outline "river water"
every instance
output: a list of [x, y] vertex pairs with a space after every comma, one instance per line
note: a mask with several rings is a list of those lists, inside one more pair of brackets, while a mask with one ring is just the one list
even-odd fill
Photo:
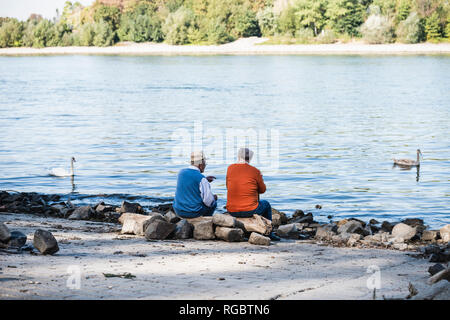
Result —
[[[255, 152], [253, 164], [262, 170], [268, 191], [261, 198], [269, 200], [274, 207], [290, 214], [297, 208], [313, 213], [319, 221], [327, 221], [327, 216], [396, 221], [408, 217], [419, 217], [432, 227], [450, 222], [450, 56], [40, 56], [29, 57], [0, 57], [0, 190], [30, 191], [61, 194], [79, 203], [95, 203], [101, 201], [118, 204], [126, 198], [147, 205], [170, 202], [174, 195], [177, 172], [188, 164], [190, 150], [203, 148], [208, 156], [206, 174], [217, 176], [211, 187], [219, 195], [221, 211], [226, 202], [225, 168], [234, 160], [236, 148], [248, 144]], [[420, 169], [403, 170], [393, 166], [392, 158], [415, 158], [418, 147], [423, 153]], [[53, 177], [48, 174], [51, 168], [62, 167], [69, 171], [71, 156], [76, 158], [74, 179]], [[323, 209], [314, 208], [319, 203]]]

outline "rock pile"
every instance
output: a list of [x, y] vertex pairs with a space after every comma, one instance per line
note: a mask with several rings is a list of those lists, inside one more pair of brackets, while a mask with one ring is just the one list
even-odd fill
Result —
[[[88, 220], [117, 223], [122, 213], [135, 213], [146, 214], [145, 210], [140, 204], [123, 201], [122, 206], [117, 206], [101, 202], [93, 206], [82, 206], [76, 207], [69, 201], [61, 201], [61, 195], [48, 195], [31, 192], [14, 192], [0, 191], [0, 212], [19, 213], [25, 213], [62, 218], [67, 218], [73, 220]], [[171, 204], [162, 204], [151, 209], [155, 212], [164, 213], [171, 209]]]
[[[7, 249], [13, 249], [20, 253], [22, 250], [31, 251], [34, 249], [30, 246], [26, 246], [27, 236], [21, 232], [16, 230], [10, 231], [8, 227], [4, 223], [0, 223], [0, 248]], [[57, 241], [54, 237], [51, 232], [40, 229], [37, 229], [34, 235], [33, 242], [34, 247], [44, 255], [50, 254], [51, 255], [59, 251], [59, 249]]]
[[147, 240], [182, 239], [211, 240], [218, 239], [230, 242], [235, 242], [248, 241], [253, 244], [264, 245], [270, 245], [270, 238], [266, 237], [272, 231], [272, 226], [269, 220], [257, 215], [251, 218], [235, 218], [230, 215], [217, 213], [209, 217], [203, 217], [188, 219], [183, 219], [175, 214], [171, 209], [165, 213], [152, 212], [147, 215], [124, 212], [118, 220], [122, 225], [121, 233], [126, 234], [144, 235]]

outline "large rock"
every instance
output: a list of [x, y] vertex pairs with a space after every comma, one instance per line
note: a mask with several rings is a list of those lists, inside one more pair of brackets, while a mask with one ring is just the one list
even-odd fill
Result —
[[10, 240], [11, 236], [11, 233], [7, 226], [3, 223], [0, 223], [0, 242], [5, 243], [6, 243]]
[[450, 300], [450, 282], [446, 281], [442, 281], [438, 283], [436, 283], [424, 289], [419, 291], [417, 295], [413, 296], [411, 300], [443, 300], [447, 301]]
[[428, 271], [430, 274], [432, 276], [445, 269], [445, 267], [441, 264], [438, 263], [434, 265], [429, 267]]
[[236, 226], [236, 218], [228, 214], [215, 213], [212, 217], [213, 217], [212, 220], [213, 224], [216, 225], [223, 227], [235, 228]]
[[174, 239], [188, 239], [193, 237], [193, 232], [194, 226], [186, 220], [184, 219], [176, 223], [176, 226], [174, 234]]
[[395, 238], [399, 239], [403, 239], [405, 241], [411, 240], [417, 234], [417, 230], [416, 227], [412, 227], [406, 224], [402, 223], [399, 223], [394, 226], [392, 230], [392, 234]]
[[194, 226], [193, 237], [198, 240], [210, 240], [215, 239], [215, 235], [212, 218], [208, 220], [205, 220], [197, 222], [193, 224]]
[[121, 234], [127, 234], [144, 235], [147, 225], [155, 220], [165, 220], [163, 216], [158, 213], [150, 213], [149, 215], [145, 215], [132, 213], [123, 213], [119, 218], [119, 222], [122, 223], [122, 227]]
[[389, 232], [389, 234], [392, 230], [395, 224], [393, 224], [387, 221], [383, 221], [381, 226], [381, 230], [385, 232]]
[[276, 229], [276, 233], [279, 237], [293, 239], [299, 239], [299, 231], [296, 226], [295, 223], [292, 223], [288, 224], [279, 226], [277, 230]]
[[225, 227], [217, 226], [215, 230], [215, 236], [218, 238], [228, 242], [238, 242], [243, 241], [244, 237], [244, 233], [242, 229], [236, 228]]
[[423, 231], [421, 239], [424, 241], [433, 241], [437, 239], [439, 232], [436, 230], [427, 230]]
[[236, 220], [242, 223], [245, 231], [250, 233], [251, 232], [256, 232], [265, 235], [269, 235], [272, 230], [272, 222], [269, 220], [259, 215], [255, 214], [254, 213], [253, 217], [247, 218], [236, 218]]
[[122, 205], [119, 211], [119, 213], [144, 213], [143, 209], [139, 203], [132, 203], [125, 201], [123, 201]]
[[68, 219], [73, 220], [87, 220], [91, 218], [95, 215], [95, 212], [91, 206], [83, 206], [75, 209]]
[[[273, 208], [272, 209], [272, 222], [274, 222], [274, 220], [279, 220], [279, 225], [285, 224], [288, 222], [288, 218], [285, 213]], [[274, 226], [277, 224], [273, 223]]]
[[145, 231], [145, 235], [146, 239], [150, 240], [154, 239], [159, 240], [163, 240], [167, 238], [175, 229], [176, 225], [168, 222], [164, 220], [155, 219], [152, 223], [148, 224], [148, 225]]
[[269, 246], [270, 244], [270, 238], [262, 235], [258, 233], [254, 232], [253, 231], [250, 235], [248, 242], [252, 244], [258, 245], [262, 245]]
[[439, 230], [441, 239], [445, 242], [450, 242], [450, 224], [447, 224], [447, 225], [443, 227]]
[[334, 225], [325, 225], [318, 228], [317, 228], [315, 236], [315, 239], [320, 240], [328, 240], [328, 241], [332, 239], [332, 237], [336, 235], [336, 232], [334, 231], [336, 226]]
[[40, 251], [43, 255], [49, 254], [51, 255], [55, 253], [60, 250], [59, 249], [58, 244], [55, 238], [52, 234], [51, 232], [45, 230], [39, 229], [35, 231], [34, 236], [33, 243], [34, 247]]
[[175, 224], [181, 220], [181, 219], [174, 211], [170, 210], [164, 215], [165, 220], [170, 223], [175, 223]]
[[27, 239], [27, 236], [23, 233], [19, 231], [12, 231], [10, 240], [8, 242], [8, 246], [10, 247], [19, 248], [23, 247], [26, 243]]
[[343, 233], [349, 233], [347, 234], [355, 233], [363, 235], [368, 235], [369, 233], [368, 231], [364, 229], [364, 227], [359, 221], [351, 220], [347, 222], [339, 227], [337, 232], [340, 234]]
[[291, 223], [312, 223], [314, 221], [312, 213], [309, 213], [303, 216], [298, 216], [294, 218], [289, 221]]

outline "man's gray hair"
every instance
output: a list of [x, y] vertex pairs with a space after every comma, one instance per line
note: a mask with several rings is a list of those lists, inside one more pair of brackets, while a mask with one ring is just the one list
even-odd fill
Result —
[[250, 149], [246, 148], [240, 148], [238, 152], [238, 159], [239, 161], [243, 161], [250, 162], [252, 158], [254, 153]]

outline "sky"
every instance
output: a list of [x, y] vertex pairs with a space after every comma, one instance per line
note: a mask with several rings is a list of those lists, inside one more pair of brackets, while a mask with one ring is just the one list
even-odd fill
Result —
[[[20, 20], [25, 20], [33, 13], [40, 14], [44, 17], [50, 19], [56, 16], [56, 8], [61, 13], [65, 3], [68, 0], [0, 0], [0, 17], [12, 17], [16, 18]], [[89, 5], [95, 1], [93, 0], [78, 0], [81, 4], [85, 6]], [[77, 2], [75, 0], [70, 2]]]

